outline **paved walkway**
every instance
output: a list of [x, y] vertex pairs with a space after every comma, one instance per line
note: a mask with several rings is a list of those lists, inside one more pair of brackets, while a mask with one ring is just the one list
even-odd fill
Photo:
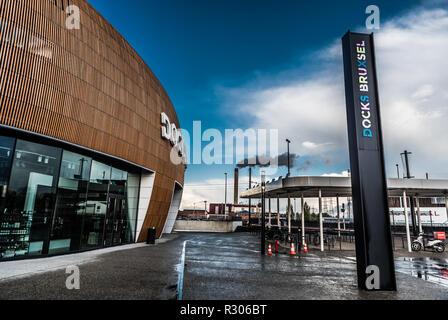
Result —
[[[179, 262], [182, 242], [178, 234], [165, 237], [155, 245], [138, 244], [86, 252], [79, 254], [54, 257], [45, 259], [16, 261], [0, 263], [0, 272], [2, 280], [0, 280], [0, 299], [26, 300], [30, 299], [47, 300], [76, 300], [105, 299], [144, 300], [149, 299], [168, 300], [177, 298], [177, 284], [178, 274], [176, 268]], [[66, 266], [77, 265], [80, 270], [80, 290], [68, 290], [65, 283], [68, 276], [65, 272]]]
[[52, 271], [61, 270], [73, 265], [80, 266], [84, 264], [94, 262], [99, 260], [101, 255], [109, 253], [144, 247], [147, 244], [133, 244], [117, 247], [107, 248], [98, 250], [83, 252], [82, 253], [65, 255], [39, 259], [30, 259], [15, 261], [11, 261], [0, 263], [0, 281], [19, 279]]

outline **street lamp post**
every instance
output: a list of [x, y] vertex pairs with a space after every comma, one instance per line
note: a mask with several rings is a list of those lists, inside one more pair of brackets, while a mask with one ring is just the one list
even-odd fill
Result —
[[224, 214], [225, 220], [227, 220], [227, 215], [226, 211], [227, 207], [227, 173], [225, 173], [225, 199]]
[[261, 193], [262, 201], [262, 219], [261, 233], [261, 254], [264, 255], [265, 255], [265, 187], [266, 189], [265, 182], [265, 173], [263, 170], [261, 173], [261, 183], [262, 195]]
[[287, 154], [288, 160], [287, 158], [288, 168], [288, 176], [286, 177], [290, 177], [290, 145], [291, 141], [288, 139], [286, 139], [287, 145]]
[[[288, 218], [288, 238], [290, 238], [291, 234], [291, 226], [290, 222], [291, 214], [291, 203], [289, 195], [288, 198], [287, 210]], [[286, 139], [287, 145], [287, 155], [288, 159], [287, 160], [288, 168], [288, 172], [287, 176], [289, 179], [290, 175], [290, 145], [291, 141], [288, 139]]]
[[[251, 197], [249, 197], [249, 209], [248, 218], [248, 222], [249, 228], [251, 225]], [[252, 169], [253, 168], [249, 167], [249, 189], [253, 188], [252, 187]]]

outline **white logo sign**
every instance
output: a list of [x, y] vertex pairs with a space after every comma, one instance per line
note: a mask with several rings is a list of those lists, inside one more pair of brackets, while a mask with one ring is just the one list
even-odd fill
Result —
[[175, 150], [178, 151], [179, 154], [182, 158], [185, 154], [185, 147], [183, 139], [180, 130], [178, 130], [175, 124], [170, 122], [169, 118], [168, 117], [165, 113], [161, 113], [162, 134], [162, 138], [170, 141]]

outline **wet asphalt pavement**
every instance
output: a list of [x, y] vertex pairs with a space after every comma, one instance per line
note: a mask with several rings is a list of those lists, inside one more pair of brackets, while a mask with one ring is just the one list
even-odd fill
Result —
[[[180, 295], [184, 300], [278, 300], [327, 299], [335, 300], [372, 299], [448, 299], [448, 260], [431, 257], [410, 259], [405, 257], [396, 258], [398, 292], [364, 292], [357, 289], [356, 282], [356, 266], [353, 251], [333, 251], [323, 253], [312, 251], [292, 257], [288, 255], [260, 256], [259, 251], [259, 241], [257, 236], [244, 233], [218, 234], [180, 233], [168, 236], [167, 242], [155, 245], [104, 254], [94, 261], [80, 265], [81, 279], [81, 290], [68, 290], [65, 286], [66, 275], [64, 270], [49, 272], [21, 279], [0, 281], [0, 299], [40, 299], [44, 300], [77, 299], [88, 300], [92, 299], [159, 300], [177, 299]], [[185, 260], [184, 268], [179, 264], [183, 256]], [[181, 254], [185, 245], [185, 255]]]
[[[219, 237], [212, 235], [193, 236], [187, 244], [183, 294], [185, 299], [198, 300], [206, 299], [229, 300], [239, 299], [248, 300], [266, 299], [271, 300], [292, 300], [323, 299], [327, 300], [378, 299], [448, 299], [448, 291], [445, 287], [413, 277], [405, 268], [410, 262], [401, 263], [404, 258], [397, 258], [397, 272], [398, 292], [365, 292], [358, 290], [356, 283], [356, 266], [353, 251], [334, 251], [322, 253], [316, 251], [300, 254], [294, 257], [286, 255], [260, 256], [258, 251], [259, 241], [254, 241], [256, 237], [243, 234], [235, 234], [231, 238]], [[434, 268], [428, 264], [427, 269]]]
[[448, 259], [443, 259], [424, 257], [420, 258], [408, 258], [396, 259], [396, 268], [398, 272], [401, 272], [432, 283], [445, 287], [448, 292]]

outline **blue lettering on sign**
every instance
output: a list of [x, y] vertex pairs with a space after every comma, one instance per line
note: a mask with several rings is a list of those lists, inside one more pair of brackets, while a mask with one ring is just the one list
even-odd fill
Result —
[[[369, 93], [369, 79], [367, 67], [367, 63], [366, 46], [365, 41], [361, 41], [363, 42], [357, 44], [356, 52], [357, 54], [356, 58], [358, 66], [358, 81], [360, 93], [361, 92]], [[370, 98], [368, 94], [360, 95], [360, 104], [362, 121], [363, 133], [363, 137], [370, 138], [373, 136], [372, 130], [371, 111]]]

